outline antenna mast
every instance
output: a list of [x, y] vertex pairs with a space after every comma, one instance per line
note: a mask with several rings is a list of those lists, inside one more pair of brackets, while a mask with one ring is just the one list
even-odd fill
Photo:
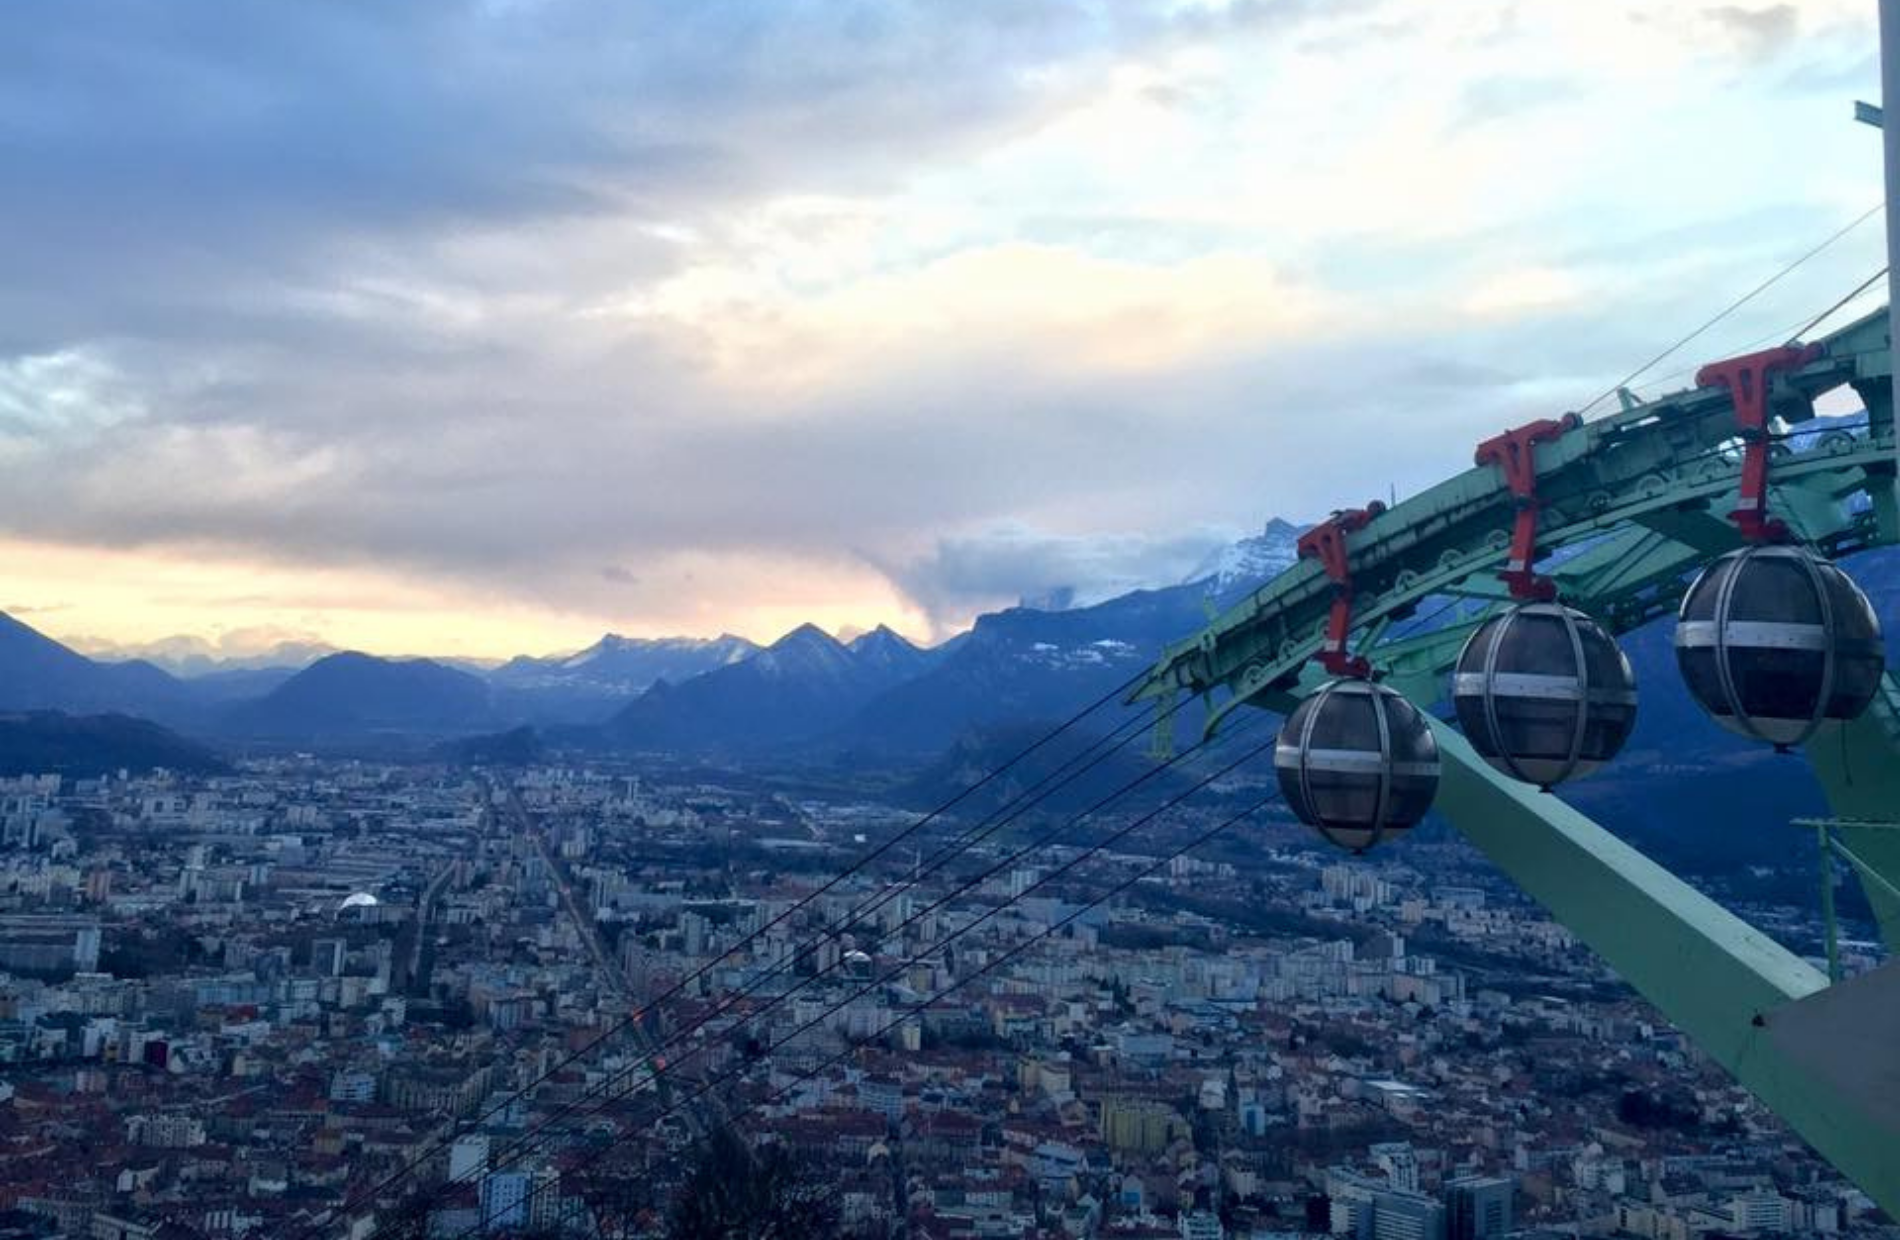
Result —
[[1879, 35], [1881, 59], [1881, 127], [1882, 131], [1889, 302], [1888, 315], [1890, 350], [1900, 334], [1896, 329], [1900, 312], [1900, 212], [1896, 209], [1900, 204], [1900, 0], [1879, 0]]

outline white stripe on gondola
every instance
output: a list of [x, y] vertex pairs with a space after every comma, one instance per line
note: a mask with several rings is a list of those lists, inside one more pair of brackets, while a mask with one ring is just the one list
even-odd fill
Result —
[[[1597, 687], [1584, 688], [1576, 676], [1505, 672], [1490, 676], [1492, 689], [1501, 697], [1557, 701], [1574, 701], [1581, 697], [1588, 702], [1615, 705], [1635, 705], [1639, 697], [1634, 690]], [[1484, 696], [1487, 676], [1480, 672], [1459, 672], [1453, 678], [1454, 695], [1476, 698]]]
[[[1387, 771], [1396, 776], [1418, 775], [1423, 776], [1433, 774], [1439, 769], [1436, 763], [1424, 762], [1401, 762], [1388, 760], [1373, 751], [1356, 749], [1310, 749], [1305, 751], [1305, 768], [1310, 771], [1319, 771], [1328, 773], [1372, 775]], [[1276, 746], [1275, 763], [1290, 770], [1300, 765], [1300, 752], [1295, 746]]]
[[1718, 644], [1717, 620], [1681, 622], [1678, 626], [1678, 645], [1690, 649], [1714, 648], [1719, 644], [1731, 649], [1775, 649], [1826, 652], [1829, 646], [1827, 630], [1823, 625], [1797, 622], [1729, 620], [1723, 627]]

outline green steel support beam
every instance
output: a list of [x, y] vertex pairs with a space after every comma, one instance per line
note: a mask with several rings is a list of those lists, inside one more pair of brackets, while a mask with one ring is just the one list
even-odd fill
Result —
[[[1445, 765], [1437, 807], [1493, 861], [1890, 1213], [1900, 1217], [1900, 957], [1865, 975], [1836, 983], [1564, 804], [1493, 772], [1450, 727], [1434, 723]], [[1725, 389], [1703, 388], [1637, 403], [1538, 446], [1535, 462], [1539, 554], [1564, 599], [1621, 633], [1673, 610], [1689, 574], [1740, 543], [1726, 519], [1739, 481], [1733, 405]], [[1505, 558], [1516, 507], [1497, 466], [1468, 469], [1387, 510], [1348, 535], [1356, 651], [1421, 707], [1439, 701], [1448, 669], [1472, 626], [1507, 603], [1493, 576]], [[1772, 461], [1773, 509], [1828, 556], [1900, 541], [1891, 356], [1884, 310], [1826, 336], [1815, 362], [1771, 381], [1772, 414], [1806, 433], [1781, 442]], [[1207, 732], [1244, 705], [1287, 711], [1321, 678], [1312, 663], [1336, 589], [1316, 561], [1301, 561], [1215, 618], [1200, 634], [1171, 646], [1131, 700], [1195, 694], [1208, 704]], [[1872, 903], [1884, 942], [1900, 954], [1900, 684], [1889, 679], [1874, 709], [1853, 725], [1824, 727], [1806, 751], [1834, 809], [1822, 866], [1831, 876], [1831, 852], [1851, 861]], [[1859, 431], [1813, 420], [1815, 399], [1850, 384], [1869, 412]], [[1455, 611], [1418, 613], [1442, 599], [1470, 600]]]
[[1842, 981], [1842, 971], [1839, 954], [1839, 932], [1835, 906], [1834, 891], [1836, 876], [1834, 847], [1827, 823], [1816, 824], [1821, 885], [1820, 892], [1824, 926], [1826, 959], [1830, 984]]
[[[1770, 1013], [1765, 1020], [1768, 1047], [1795, 1088], [1810, 1092], [1830, 1109], [1818, 1118], [1832, 1130], [1827, 1141], [1804, 1133], [1891, 1214], [1894, 1208], [1892, 1162], [1900, 1145], [1900, 1057], [1893, 1053], [1900, 1031], [1900, 959], [1891, 961]], [[1832, 1149], [1847, 1151], [1837, 1158]]]
[[1871, 884], [1884, 892], [1891, 898], [1900, 899], [1900, 888], [1890, 881], [1875, 867], [1844, 845], [1834, 844], [1831, 849], [1847, 860]]
[[1660, 534], [1680, 545], [1713, 557], [1735, 549], [1741, 545], [1741, 539], [1733, 525], [1705, 510], [1662, 509], [1649, 512], [1635, 518], [1637, 523]]
[[[1552, 795], [1508, 779], [1484, 763], [1454, 729], [1434, 722], [1445, 773], [1435, 806], [1504, 872], [1610, 964], [1623, 978], [1889, 1212], [1900, 1216], [1900, 1121], [1887, 1095], [1867, 1095], [1819, 1075], [1801, 1039], [1776, 1036], [1783, 1016], [1828, 989], [1825, 975]], [[1887, 1047], [1900, 1045], [1900, 1009], [1888, 1002], [1889, 989], [1878, 1004], [1863, 1005], [1851, 1014], [1864, 1026], [1870, 1012], [1886, 1025]], [[1833, 1030], [1841, 1018], [1805, 1022]]]
[[[1871, 428], [1876, 435], [1893, 436], [1893, 406], [1890, 383], [1868, 383], [1855, 384], [1857, 393], [1868, 410]], [[1874, 488], [1872, 495], [1874, 513], [1881, 543], [1900, 543], [1900, 497], [1894, 485]]]
[[[1900, 884], [1900, 828], [1885, 825], [1900, 818], [1900, 752], [1895, 743], [1895, 723], [1885, 697], [1858, 720], [1848, 724], [1826, 724], [1804, 750], [1838, 820], [1829, 827], [1835, 838], [1887, 882], [1873, 882], [1857, 869], [1856, 874], [1872, 908], [1881, 938], [1890, 952], [1900, 953], [1900, 901], [1892, 890]], [[1895, 688], [1890, 676], [1887, 686], [1890, 697]]]

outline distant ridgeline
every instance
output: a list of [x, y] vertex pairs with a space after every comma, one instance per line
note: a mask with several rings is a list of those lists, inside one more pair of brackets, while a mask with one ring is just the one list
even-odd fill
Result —
[[[9, 716], [0, 727], [0, 771], [99, 772], [128, 766], [212, 770], [223, 754], [306, 747], [491, 766], [524, 764], [552, 752], [633, 753], [829, 765], [845, 761], [913, 772], [905, 789], [922, 800], [1023, 729], [1061, 719], [1151, 664], [1163, 646], [1202, 625], [1210, 601], [1224, 606], [1290, 564], [1297, 527], [1276, 521], [1265, 532], [1209, 559], [1189, 582], [1060, 610], [1021, 606], [981, 616], [970, 631], [933, 649], [921, 649], [885, 628], [842, 642], [809, 624], [762, 648], [738, 638], [647, 640], [609, 638], [571, 657], [517, 660], [492, 668], [341, 652], [306, 666], [180, 679], [148, 663], [96, 663], [10, 619], [0, 617], [0, 710], [51, 712]], [[1594, 816], [1626, 827], [1675, 861], [1694, 866], [1699, 852], [1719, 852], [1732, 863], [1780, 855], [1780, 839], [1739, 839], [1720, 823], [1777, 821], [1821, 809], [1821, 797], [1801, 762], [1780, 760], [1718, 729], [1690, 701], [1675, 672], [1666, 620], [1625, 638], [1643, 698], [1636, 731], [1612, 779], [1585, 779], [1564, 793]], [[1852, 567], [1891, 630], [1900, 624], [1900, 549], [1855, 556]], [[1717, 827], [1725, 831], [1719, 851], [1701, 848]], [[1110, 711], [1096, 725], [1104, 731], [1119, 722]]]
[[0, 714], [0, 775], [59, 774], [75, 777], [96, 777], [119, 771], [142, 772], [160, 768], [184, 773], [216, 773], [229, 768], [212, 750], [150, 721], [119, 714], [76, 716], [50, 710]]

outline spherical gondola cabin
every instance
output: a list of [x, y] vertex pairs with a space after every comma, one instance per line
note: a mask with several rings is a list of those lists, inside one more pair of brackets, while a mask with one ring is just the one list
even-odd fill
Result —
[[1824, 720], [1857, 718], [1874, 699], [1885, 667], [1884, 647], [1879, 622], [1868, 600], [1848, 576], [1825, 558], [1801, 547], [1765, 545], [1732, 552], [1708, 566], [1691, 585], [1680, 606], [1674, 642], [1679, 668], [1693, 696], [1721, 727], [1786, 750], [1807, 740]]
[[1638, 698], [1633, 671], [1614, 639], [1587, 615], [1555, 603], [1537, 602], [1519, 605], [1484, 622], [1468, 639], [1458, 659], [1452, 685], [1456, 715], [1466, 737], [1491, 766], [1512, 777], [1545, 788], [1598, 769], [1620, 751], [1635, 723]]
[[1416, 825], [1430, 807], [1438, 786], [1440, 767], [1436, 743], [1424, 718], [1409, 701], [1392, 689], [1361, 679], [1329, 681], [1304, 700], [1288, 717], [1276, 741], [1274, 759], [1279, 785], [1296, 815], [1334, 845], [1359, 853]]

